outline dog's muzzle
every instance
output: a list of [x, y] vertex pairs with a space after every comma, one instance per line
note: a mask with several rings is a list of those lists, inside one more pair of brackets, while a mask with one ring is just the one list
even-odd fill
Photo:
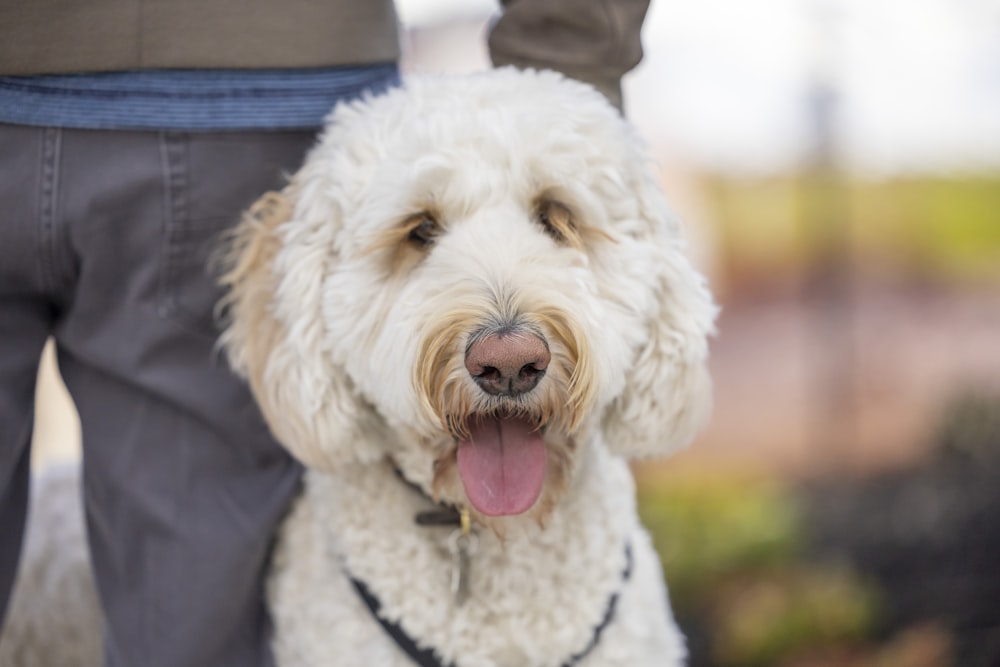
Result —
[[481, 516], [511, 516], [530, 511], [542, 496], [553, 461], [561, 461], [560, 447], [573, 437], [574, 429], [589, 408], [594, 382], [593, 368], [585, 351], [585, 341], [572, 320], [554, 308], [535, 308], [519, 318], [511, 317], [482, 320], [480, 315], [464, 311], [439, 318], [441, 325], [426, 333], [416, 369], [417, 390], [426, 398], [426, 404], [447, 429], [454, 445], [456, 469], [469, 502]]
[[[468, 437], [459, 440], [457, 457], [458, 467], [469, 501], [483, 514], [496, 516], [522, 513], [532, 506], [540, 494], [546, 476], [547, 456], [544, 442], [537, 420], [508, 409], [501, 409], [494, 413], [471, 416], [467, 424]], [[471, 336], [465, 351], [464, 366], [479, 389], [492, 398], [514, 402], [535, 389], [548, 368], [551, 358], [547, 343], [542, 335], [519, 325], [480, 329]]]

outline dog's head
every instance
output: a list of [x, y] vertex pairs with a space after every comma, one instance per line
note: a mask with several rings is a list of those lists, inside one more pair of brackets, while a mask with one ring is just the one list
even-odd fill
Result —
[[228, 276], [230, 323], [223, 338], [236, 368], [246, 374], [276, 438], [309, 466], [325, 468], [392, 457], [407, 477], [455, 503], [467, 500], [483, 515], [547, 512], [566, 483], [581, 445], [597, 434], [611, 451], [627, 458], [663, 454], [685, 444], [705, 420], [711, 398], [705, 365], [715, 308], [704, 282], [686, 260], [676, 225], [649, 170], [642, 145], [613, 108], [594, 90], [551, 73], [496, 70], [466, 77], [418, 79], [382, 96], [338, 107], [318, 145], [284, 192], [267, 194], [248, 212], [235, 237]]

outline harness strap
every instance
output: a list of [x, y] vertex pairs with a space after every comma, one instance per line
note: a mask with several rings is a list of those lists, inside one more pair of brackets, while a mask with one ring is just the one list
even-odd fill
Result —
[[398, 624], [382, 617], [379, 613], [381, 605], [378, 600], [361, 581], [353, 577], [349, 577], [352, 584], [374, 617], [402, 650], [420, 667], [455, 667], [451, 665], [445, 666], [431, 648], [421, 648], [416, 643]]
[[[402, 628], [399, 624], [384, 618], [380, 615], [381, 605], [379, 601], [363, 582], [349, 575], [350, 580], [355, 590], [365, 603], [372, 615], [402, 650], [420, 667], [456, 667], [453, 663], [446, 664], [442, 662], [432, 648], [421, 648]], [[596, 626], [590, 641], [583, 650], [569, 658], [562, 667], [574, 667], [596, 648], [604, 631], [612, 622], [621, 590], [620, 589], [611, 595], [601, 622]], [[633, 559], [631, 545], [627, 543], [625, 548], [626, 564], [622, 574], [623, 586], [630, 579], [633, 568]]]
[[[590, 643], [580, 652], [571, 657], [562, 667], [573, 667], [586, 657], [589, 653], [595, 649], [599, 642], [603, 632], [613, 619], [621, 589], [612, 594], [609, 600], [603, 619], [595, 628]], [[625, 549], [626, 561], [626, 565], [622, 574], [623, 586], [630, 579], [633, 567], [633, 557], [630, 543], [627, 543]]]

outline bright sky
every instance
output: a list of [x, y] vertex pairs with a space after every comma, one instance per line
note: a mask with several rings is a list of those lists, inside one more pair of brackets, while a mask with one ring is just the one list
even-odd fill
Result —
[[[874, 172], [1000, 169], [1000, 0], [673, 0], [654, 0], [643, 33], [645, 61], [626, 81], [628, 114], [653, 143], [685, 161], [707, 168], [758, 172], [782, 169], [800, 163], [808, 154], [816, 139], [808, 101], [817, 81], [824, 80], [836, 90], [834, 133], [839, 158], [850, 167]], [[421, 26], [456, 16], [486, 16], [498, 10], [495, 0], [396, 0], [403, 23]]]

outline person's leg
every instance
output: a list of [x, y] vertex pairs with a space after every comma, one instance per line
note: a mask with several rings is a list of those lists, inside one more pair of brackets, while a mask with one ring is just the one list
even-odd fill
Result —
[[232, 375], [217, 348], [213, 311], [219, 294], [206, 263], [221, 234], [259, 194], [282, 185], [283, 174], [294, 172], [313, 138], [307, 133], [178, 134], [66, 131], [62, 147], [62, 205], [64, 228], [79, 268], [73, 302], [55, 332], [63, 376], [80, 412], [84, 453], [84, 484], [90, 547], [106, 619], [105, 644], [109, 667], [270, 666], [268, 621], [263, 594], [265, 566], [274, 533], [298, 487], [300, 468], [271, 438], [245, 386]]
[[45, 225], [51, 211], [48, 207], [52, 186], [52, 156], [45, 153], [52, 148], [53, 136], [47, 139], [43, 131], [0, 124], [0, 629], [16, 573], [24, 526], [29, 478], [29, 444], [32, 430], [34, 393], [38, 362], [54, 315], [45, 293], [51, 286], [51, 241]]

